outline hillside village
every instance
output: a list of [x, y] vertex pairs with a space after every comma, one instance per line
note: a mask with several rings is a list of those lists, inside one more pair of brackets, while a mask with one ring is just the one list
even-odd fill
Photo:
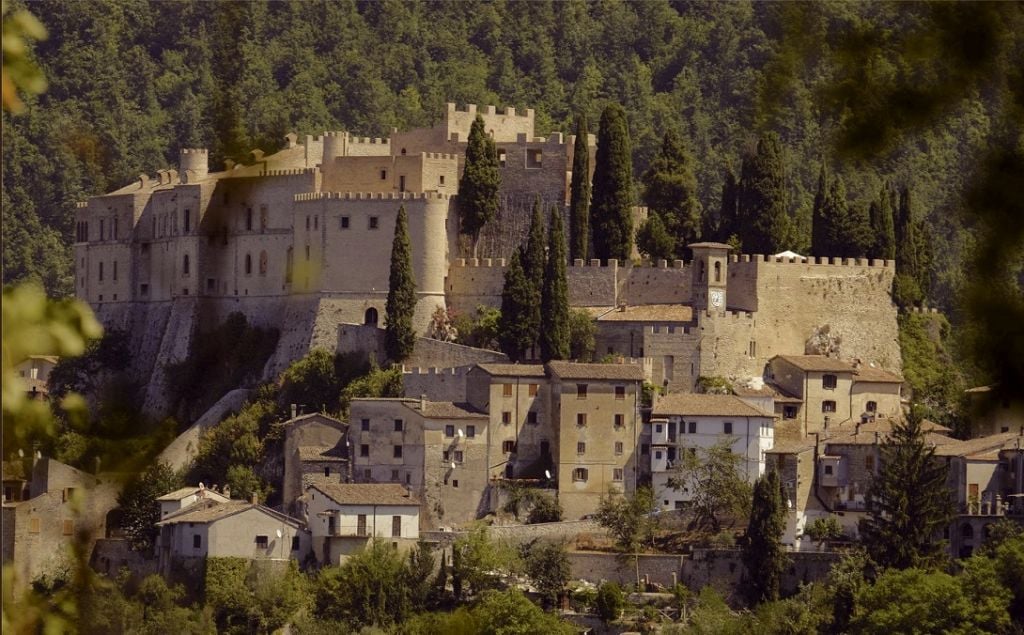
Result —
[[[401, 207], [406, 215], [415, 283], [414, 350], [401, 362], [401, 395], [351, 399], [343, 419], [312, 404], [292, 404], [290, 418], [279, 421], [281, 474], [273, 501], [234, 497], [228, 485], [194, 482], [155, 497], [160, 509], [151, 552], [133, 551], [126, 542], [116, 474], [82, 471], [37, 453], [4, 457], [3, 555], [27, 582], [66, 566], [65, 549], [87, 534], [91, 563], [100, 573], [158, 573], [181, 582], [201, 575], [208, 557], [296, 563], [304, 569], [341, 565], [374, 538], [410, 551], [422, 539], [451, 555], [453, 541], [483, 519], [512, 542], [560, 536], [584, 552], [587, 540], [604, 532], [595, 519], [605, 497], [650, 488], [654, 514], [668, 518], [689, 514], [699, 485], [680, 477], [680, 466], [723, 446], [735, 459], [739, 476], [751, 485], [774, 471], [784, 492], [785, 528], [781, 540], [804, 576], [821, 577], [822, 546], [810, 529], [828, 518], [838, 522], [837, 543], [856, 542], [872, 479], [881, 470], [886, 443], [911, 414], [892, 292], [897, 267], [894, 260], [739, 253], [729, 244], [705, 241], [687, 245], [691, 260], [575, 260], [566, 266], [567, 301], [592, 324], [594, 361], [543, 360], [533, 347], [515, 364], [504, 352], [461, 344], [438, 333], [437, 317], [501, 307], [511, 258], [526, 238], [530, 205], [568, 214], [575, 148], [585, 147], [593, 167], [597, 141], [561, 135], [534, 136], [534, 112], [450, 104], [434, 127], [393, 132], [389, 139], [364, 139], [342, 132], [287, 137], [283, 150], [269, 155], [255, 148], [248, 163], [210, 166], [206, 149], [182, 149], [180, 164], [78, 205], [74, 251], [76, 295], [90, 305], [107, 330], [123, 332], [130, 343], [132, 371], [145, 387], [144, 410], [154, 418], [170, 413], [168, 368], [192, 355], [200, 336], [240, 312], [249, 324], [281, 333], [257, 379], [272, 383], [291, 365], [318, 350], [388, 362], [385, 330], [392, 244]], [[1007, 519], [1024, 523], [1024, 413], [1001, 403], [976, 410], [964, 439], [934, 421], [919, 422], [926, 443], [942, 461], [956, 517], [942, 530], [950, 556], [965, 559], [981, 548], [995, 523]], [[481, 121], [497, 152], [504, 214], [487, 227], [476, 246], [459, 230], [459, 191], [473, 121]], [[596, 584], [607, 579], [669, 587], [679, 581], [699, 590], [701, 579], [739, 585], [742, 573], [710, 573], [700, 562], [714, 549], [703, 543], [687, 546], [678, 559], [652, 557], [632, 570], [611, 556], [599, 567], [582, 555], [572, 560], [573, 576]], [[198, 450], [197, 440], [245, 400], [215, 408], [160, 457], [176, 469], [186, 469]], [[54, 358], [33, 358], [21, 369], [35, 397], [43, 398]], [[534, 524], [508, 512], [513, 499], [527, 507], [553, 503], [558, 512]], [[984, 386], [967, 392], [981, 406], [989, 393]], [[638, 223], [649, 212], [633, 208]]]

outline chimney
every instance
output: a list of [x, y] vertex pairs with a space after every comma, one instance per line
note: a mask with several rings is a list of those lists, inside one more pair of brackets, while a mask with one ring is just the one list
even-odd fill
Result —
[[420, 408], [421, 412], [425, 412], [426, 406], [427, 396], [425, 393], [421, 393], [420, 398]]
[[297, 404], [293, 403], [292, 403], [290, 407], [291, 411], [291, 417], [292, 419], [296, 418], [297, 414]]
[[619, 312], [626, 312], [627, 308], [627, 304], [624, 302], [619, 304], [618, 309]]
[[225, 485], [223, 489], [223, 496], [228, 499], [230, 500], [230, 496], [231, 492], [230, 487], [229, 485]]
[[258, 503], [258, 496], [256, 493], [252, 493], [250, 501], [252, 505], [257, 505]]

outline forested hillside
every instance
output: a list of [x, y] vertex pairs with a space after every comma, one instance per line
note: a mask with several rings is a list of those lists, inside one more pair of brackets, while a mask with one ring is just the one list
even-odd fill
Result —
[[[364, 136], [387, 136], [391, 129], [428, 125], [439, 118], [447, 101], [535, 108], [539, 133], [573, 130], [577, 111], [596, 123], [607, 102], [621, 102], [627, 113], [637, 183], [658, 151], [665, 131], [678, 133], [694, 160], [699, 203], [705, 215], [718, 215], [726, 172], [738, 175], [741, 157], [765, 131], [780, 135], [790, 215], [797, 228], [790, 248], [807, 251], [811, 242], [810, 220], [821, 166], [844, 177], [849, 207], [866, 210], [887, 182], [912, 190], [916, 214], [925, 215], [933, 243], [931, 303], [951, 307], [971, 235], [958, 211], [963, 185], [998, 124], [1002, 86], [965, 82], [967, 92], [928, 111], [931, 125], [912, 136], [903, 136], [868, 159], [844, 159], [833, 151], [835, 135], [846, 132], [852, 105], [872, 103], [871, 87], [920, 73], [922, 85], [934, 84], [936, 69], [920, 66], [928, 52], [927, 30], [936, 18], [926, 4], [836, 3], [793, 6], [788, 3], [688, 2], [357, 2], [234, 3], [103, 0], [88, 3], [47, 0], [28, 4], [50, 33], [35, 50], [50, 87], [20, 115], [3, 114], [4, 283], [34, 276], [55, 296], [72, 292], [71, 249], [74, 203], [176, 163], [179, 147], [209, 147], [214, 166], [229, 157], [245, 160], [250, 149], [276, 150], [290, 130], [302, 134], [342, 128]], [[907, 46], [907, 38], [921, 31], [924, 48]], [[849, 56], [859, 57], [852, 76]]]

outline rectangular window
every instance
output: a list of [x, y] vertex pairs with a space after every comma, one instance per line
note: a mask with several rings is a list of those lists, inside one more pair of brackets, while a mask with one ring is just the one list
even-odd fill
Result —
[[538, 424], [538, 415], [536, 411], [530, 410], [527, 415], [527, 423], [532, 424]]
[[104, 279], [104, 265], [102, 261], [99, 262], [98, 277], [99, 281], [103, 281]]
[[534, 397], [538, 395], [539, 384], [532, 383], [528, 385], [528, 394], [530, 397]]
[[690, 421], [692, 422], [688, 422], [688, 433], [693, 434], [697, 433], [697, 422]]
[[833, 466], [831, 465], [825, 465], [824, 468], [824, 474], [829, 476], [833, 475]]
[[874, 471], [875, 467], [875, 457], [872, 455], [866, 455], [865, 458], [865, 469], [869, 471]]
[[300, 542], [300, 537], [296, 535], [292, 537], [291, 546], [291, 551], [299, 551], [301, 543]]
[[625, 415], [621, 414], [614, 414], [614, 425], [616, 428], [620, 428], [624, 427], [624, 419]]
[[372, 472], [370, 468], [367, 468], [363, 470], [363, 477], [366, 482], [372, 481]]
[[444, 186], [445, 182], [445, 177], [444, 175], [440, 175], [439, 178], [439, 184], [440, 186]]
[[382, 169], [380, 172], [380, 179], [382, 180], [386, 180], [387, 178], [387, 170]]
[[115, 281], [119, 280], [118, 279], [118, 264], [116, 260], [114, 260], [112, 266], [112, 279]]
[[797, 415], [797, 407], [795, 406], [785, 405], [787, 406], [783, 406], [783, 419], [795, 419]]
[[378, 229], [379, 225], [379, 218], [376, 216], [371, 216], [368, 220], [368, 229], [373, 230]]
[[356, 532], [358, 536], [367, 536], [367, 518], [365, 514], [359, 514], [357, 517], [357, 527]]
[[837, 385], [837, 376], [833, 374], [825, 374], [822, 378], [822, 385], [823, 389], [835, 389]]
[[613, 468], [613, 481], [618, 482], [623, 482], [623, 468]]
[[201, 535], [195, 534], [193, 536], [193, 548], [196, 549], [200, 549], [201, 547], [202, 540]]
[[455, 426], [450, 424], [445, 426], [444, 434], [446, 438], [451, 438], [455, 436]]
[[349, 229], [350, 225], [350, 216], [341, 216], [340, 219], [340, 229], [345, 230]]
[[506, 150], [502, 149], [498, 149], [498, 156], [499, 166], [502, 168], [506, 167]]
[[394, 482], [398, 482], [400, 479], [399, 471], [397, 470], [392, 470], [391, 473], [391, 481]]
[[625, 400], [625, 386], [615, 386], [615, 400]]
[[512, 420], [512, 413], [509, 411], [503, 411], [501, 415], [503, 424], [510, 424]]
[[866, 404], [866, 411], [869, 412], [873, 413], [877, 411], [877, 402], [873, 401], [868, 401]]
[[392, 517], [392, 537], [401, 537], [401, 516], [396, 515]]
[[723, 430], [724, 434], [732, 434], [733, 430], [733, 426], [732, 422], [724, 422], [723, 426]]
[[255, 543], [257, 548], [262, 549], [266, 549], [269, 544], [269, 540], [267, 535], [257, 535], [255, 538]]
[[541, 149], [527, 149], [526, 167], [530, 169], [537, 169], [542, 168], [542, 163], [543, 157]]
[[588, 385], [586, 384], [577, 384], [577, 399], [584, 399], [587, 397]]
[[836, 402], [831, 400], [826, 400], [822, 402], [822, 413], [836, 413]]
[[577, 445], [577, 454], [581, 455], [586, 453], [586, 443], [584, 442], [578, 442]]
[[399, 178], [399, 191], [401, 192], [405, 192], [406, 190], [406, 179], [405, 175], [400, 175]]
[[754, 341], [750, 341], [749, 344], [748, 352], [748, 356], [752, 358], [756, 357], [756, 342]]
[[394, 431], [397, 432], [402, 432], [404, 427], [403, 420], [401, 419], [395, 419], [394, 422]]
[[585, 468], [575, 468], [573, 471], [573, 481], [582, 481], [584, 482], [588, 480], [588, 470]]
[[452, 482], [452, 487], [454, 488], [458, 488], [459, 486], [459, 482], [457, 479], [453, 479]]
[[511, 453], [515, 452], [515, 442], [512, 440], [505, 440], [502, 445], [502, 449], [504, 453]]
[[577, 413], [577, 426], [587, 426], [587, 413]]
[[446, 450], [442, 450], [442, 458], [443, 462], [448, 462], [450, 459], [450, 451]]
[[324, 467], [324, 476], [326, 477], [330, 477], [331, 473], [331, 468], [329, 467]]
[[511, 397], [513, 394], [513, 385], [507, 383], [502, 386], [502, 393], [503, 397]]
[[369, 455], [369, 445], [367, 444], [361, 444], [360, 447], [360, 456], [363, 457], [368, 457]]
[[[308, 214], [305, 218], [305, 228], [308, 232], [309, 231], [311, 227], [311, 218]], [[249, 223], [247, 228], [251, 230], [251, 210], [250, 212]]]
[[40, 533], [40, 519], [37, 517], [31, 517], [29, 525], [29, 533], [36, 534]]
[[361, 431], [365, 432], [370, 430], [370, 419], [366, 418], [362, 418], [364, 419], [361, 419]]
[[403, 445], [395, 445], [393, 448], [393, 458], [403, 458]]
[[623, 442], [619, 441], [617, 441], [614, 445], [614, 454], [619, 455], [623, 454]]
[[72, 536], [74, 533], [74, 520], [66, 519], [63, 522], [62, 532], [64, 536]]
[[464, 459], [464, 452], [461, 450], [455, 450], [454, 453], [454, 461], [459, 464], [463, 463]]
[[467, 425], [466, 430], [466, 437], [469, 438], [474, 438], [475, 436], [475, 425]]

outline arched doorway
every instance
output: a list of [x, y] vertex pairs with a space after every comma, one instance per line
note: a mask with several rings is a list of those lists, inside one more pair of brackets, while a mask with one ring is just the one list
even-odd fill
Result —
[[378, 312], [376, 308], [371, 307], [366, 310], [364, 317], [364, 324], [367, 325], [378, 326]]

